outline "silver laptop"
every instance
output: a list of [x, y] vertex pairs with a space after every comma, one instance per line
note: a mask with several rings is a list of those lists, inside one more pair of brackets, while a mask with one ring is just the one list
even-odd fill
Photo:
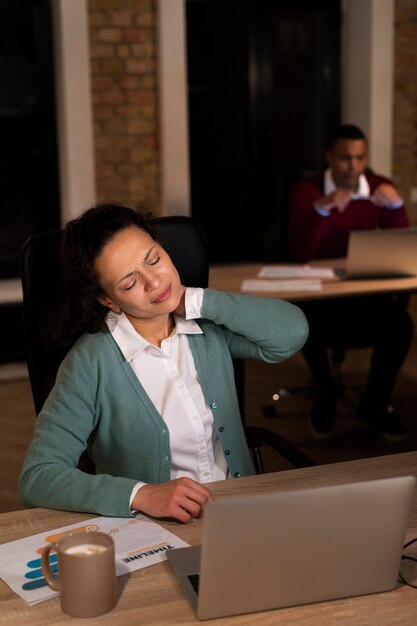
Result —
[[352, 231], [349, 238], [346, 267], [342, 277], [349, 278], [382, 278], [412, 276], [417, 276], [417, 228], [402, 228], [400, 229], [365, 230]]
[[[412, 475], [340, 485], [221, 499], [207, 505], [204, 516], [202, 545], [174, 549], [165, 554], [198, 618], [208, 619], [389, 590], [396, 587], [402, 549], [415, 490], [416, 480]], [[199, 576], [198, 593], [195, 588]]]

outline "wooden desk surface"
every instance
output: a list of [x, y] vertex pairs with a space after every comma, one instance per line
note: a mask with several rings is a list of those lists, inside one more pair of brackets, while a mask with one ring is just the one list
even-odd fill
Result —
[[[322, 287], [321, 291], [251, 292], [260, 295], [287, 299], [293, 302], [326, 298], [343, 297], [396, 292], [417, 292], [417, 277], [397, 278], [387, 279], [343, 280], [336, 276], [332, 278], [322, 280]], [[209, 286], [215, 289], [240, 293], [242, 281], [246, 279], [255, 279], [260, 269], [267, 264], [251, 263], [215, 265], [210, 266], [209, 281]], [[343, 258], [342, 259], [315, 261], [309, 264], [319, 267], [343, 268], [344, 262]]]
[[[61, 612], [59, 598], [54, 598], [30, 607], [0, 580], [0, 625], [35, 626], [77, 624], [120, 626], [145, 625], [190, 625], [199, 623], [182, 593], [168, 564], [164, 562], [135, 572], [126, 577], [118, 577], [120, 596], [117, 606], [107, 615], [86, 620], [71, 618]], [[231, 625], [300, 626], [366, 626], [372, 625], [385, 626], [414, 626], [417, 622], [417, 590], [404, 586], [400, 586], [394, 590], [388, 592], [232, 617], [206, 621], [207, 624]], [[417, 451], [406, 453], [301, 469], [278, 472], [234, 480], [213, 483], [213, 490], [217, 498], [230, 497], [241, 494], [336, 484], [357, 480], [364, 480], [408, 474], [417, 475]], [[93, 517], [88, 515], [41, 509], [34, 509], [0, 514], [0, 542], [3, 543]], [[167, 522], [162, 525], [191, 544], [200, 543], [202, 520], [194, 520], [185, 526], [175, 522]], [[415, 500], [407, 535], [408, 540], [417, 535], [417, 502]]]

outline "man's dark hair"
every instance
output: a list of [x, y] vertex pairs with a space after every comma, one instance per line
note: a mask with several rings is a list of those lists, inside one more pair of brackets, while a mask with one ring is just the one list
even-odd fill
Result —
[[350, 124], [342, 124], [332, 131], [328, 138], [326, 146], [327, 150], [332, 151], [335, 145], [340, 139], [357, 140], [362, 140], [367, 141], [366, 137], [362, 130], [358, 127], [354, 125]]

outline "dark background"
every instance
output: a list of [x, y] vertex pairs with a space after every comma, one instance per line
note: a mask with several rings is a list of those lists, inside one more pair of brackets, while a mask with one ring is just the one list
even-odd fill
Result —
[[[0, 0], [0, 280], [19, 277], [19, 259], [20, 251], [26, 239], [35, 232], [57, 228], [60, 220], [60, 214], [53, 67], [51, 16], [49, 0]], [[0, 352], [0, 362], [24, 360], [25, 354], [21, 325], [21, 305], [5, 304], [0, 306], [1, 347]]]
[[[201, 222], [208, 235], [211, 261], [262, 260], [280, 260], [286, 258], [286, 205], [289, 189], [299, 176], [322, 168], [326, 137], [330, 129], [340, 122], [340, 33], [341, 9], [339, 0], [186, 0], [188, 67], [188, 89], [192, 215]], [[231, 222], [231, 229], [224, 225]]]
[[18, 256], [23, 243], [31, 233], [59, 226], [58, 165], [56, 143], [55, 104], [53, 75], [53, 61], [49, 2], [38, 0], [0, 0], [0, 135], [1, 139], [0, 162], [0, 279], [19, 276]]

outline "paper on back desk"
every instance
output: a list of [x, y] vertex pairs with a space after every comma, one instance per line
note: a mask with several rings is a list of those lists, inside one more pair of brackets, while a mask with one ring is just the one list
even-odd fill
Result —
[[298, 291], [319, 291], [323, 288], [320, 280], [316, 279], [275, 280], [269, 279], [261, 280], [263, 279], [247, 279], [242, 282], [241, 287], [241, 291], [252, 292], [275, 292]]
[[258, 272], [258, 278], [333, 278], [335, 275], [334, 270], [330, 267], [315, 267], [308, 265], [273, 265], [269, 266], [265, 266]]

